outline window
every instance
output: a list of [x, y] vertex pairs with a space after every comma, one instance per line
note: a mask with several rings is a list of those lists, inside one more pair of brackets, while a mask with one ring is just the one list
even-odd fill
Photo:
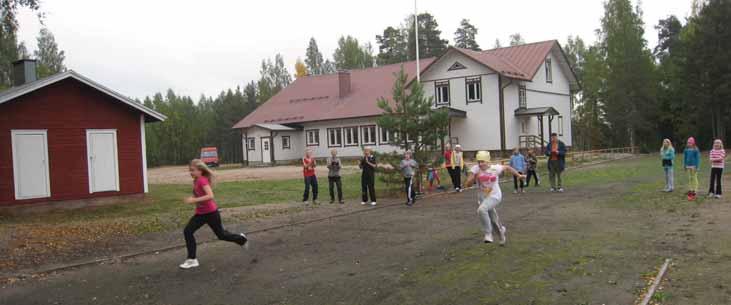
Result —
[[255, 138], [247, 138], [247, 150], [251, 151], [255, 150], [255, 145], [256, 141]]
[[263, 141], [263, 149], [264, 151], [268, 151], [269, 149], [269, 141]]
[[306, 145], [309, 146], [319, 146], [319, 130], [307, 130], [306, 133]]
[[545, 61], [546, 80], [547, 83], [552, 83], [552, 62], [550, 58], [547, 58]]
[[475, 102], [481, 102], [482, 93], [481, 90], [481, 77], [476, 77], [465, 78], [466, 86], [466, 99], [468, 104]]
[[559, 136], [563, 136], [563, 130], [564, 132], [563, 123], [563, 118], [562, 116], [558, 116], [558, 132]]
[[519, 108], [523, 109], [527, 108], [527, 99], [526, 88], [524, 85], [520, 85], [519, 88]]
[[458, 145], [459, 143], [459, 138], [457, 137], [451, 137], [450, 140], [450, 144], [453, 145]]
[[357, 146], [359, 145], [358, 132], [358, 127], [347, 127], [343, 129], [344, 145], [347, 146]]
[[383, 128], [380, 128], [380, 137], [381, 135], [380, 142], [382, 144], [388, 144], [391, 140], [392, 136], [392, 132], [390, 132], [387, 130]]
[[521, 120], [521, 131], [523, 134], [527, 134], [528, 132], [528, 125], [529, 125], [527, 120]]
[[290, 136], [282, 136], [282, 149], [291, 149], [291, 145]]
[[342, 147], [343, 142], [342, 141], [342, 129], [340, 128], [330, 128], [332, 129], [328, 129], [328, 146], [331, 147]]
[[376, 137], [377, 135], [376, 130], [376, 126], [362, 126], [361, 128], [362, 140], [362, 144], [367, 145], [375, 145], [376, 143]]
[[439, 82], [435, 82], [436, 98], [435, 97], [436, 105], [449, 105], [450, 103], [450, 98], [449, 81], [443, 81]]

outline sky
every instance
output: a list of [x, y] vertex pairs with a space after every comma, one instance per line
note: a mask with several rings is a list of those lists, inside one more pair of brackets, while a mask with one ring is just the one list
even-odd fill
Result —
[[[340, 36], [351, 35], [363, 43], [371, 42], [377, 54], [376, 35], [381, 34], [386, 27], [400, 25], [408, 15], [414, 12], [414, 0], [381, 0], [359, 1], [334, 0], [202, 1], [174, 0], [43, 0], [41, 9], [45, 14], [44, 25], [52, 31], [60, 48], [66, 52], [65, 66], [125, 95], [141, 99], [172, 88], [176, 93], [194, 97], [216, 95], [223, 91], [259, 79], [261, 60], [282, 53], [289, 72], [293, 74], [297, 58], [304, 59], [309, 39], [314, 36], [325, 58], [331, 58]], [[428, 12], [434, 15], [442, 32], [442, 38], [453, 42], [454, 33], [461, 19], [466, 18], [479, 29], [477, 41], [483, 49], [492, 48], [497, 38], [506, 46], [510, 34], [519, 32], [527, 42], [558, 39], [563, 45], [569, 35], [578, 35], [588, 43], [594, 42], [603, 12], [603, 0], [514, 0], [508, 1], [486, 0], [418, 0], [418, 12]], [[660, 19], [672, 14], [682, 19], [689, 15], [692, 0], [642, 0], [641, 4], [644, 12], [645, 34], [649, 47], [654, 47], [657, 41], [657, 32], [654, 27]], [[32, 52], [36, 47], [36, 36], [42, 26], [33, 12], [22, 10], [19, 17], [20, 26], [19, 37]]]

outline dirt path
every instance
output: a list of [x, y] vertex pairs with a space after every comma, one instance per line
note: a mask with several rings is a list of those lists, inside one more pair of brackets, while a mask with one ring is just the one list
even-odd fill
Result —
[[[652, 183], [657, 177], [646, 174], [595, 185], [585, 176], [586, 183], [570, 187], [565, 194], [551, 194], [535, 189], [524, 195], [511, 195], [508, 188], [499, 212], [509, 231], [508, 247], [481, 244], [474, 194], [470, 192], [422, 201], [412, 208], [399, 205], [310, 224], [253, 234], [252, 250], [245, 252], [230, 244], [218, 242], [199, 247], [200, 268], [187, 271], [176, 269], [184, 256], [183, 249], [59, 273], [37, 281], [23, 281], [0, 288], [0, 303], [5, 304], [632, 304], [645, 283], [642, 273], [649, 273], [669, 255], [678, 263], [671, 269], [665, 289], [676, 294], [667, 304], [723, 304], [731, 294], [727, 284], [731, 278], [727, 265], [731, 242], [726, 225], [731, 218], [731, 205], [721, 201], [669, 208], [657, 192], [644, 194], [635, 189], [638, 185]], [[642, 199], [657, 199], [658, 209], [632, 207], [635, 192]], [[288, 221], [295, 222], [309, 217], [294, 213]], [[362, 207], [349, 206], [353, 211]]]
[[[302, 176], [301, 167], [295, 166], [276, 166], [272, 167], [254, 167], [232, 168], [221, 169], [216, 171], [218, 181], [224, 182], [233, 181], [262, 180], [281, 180], [301, 178]], [[149, 183], [154, 184], [189, 184], [191, 179], [186, 166], [166, 166], [162, 167], [152, 168], [148, 170], [148, 175]], [[357, 166], [348, 165], [343, 167], [341, 173], [345, 175], [357, 172], [359, 170]], [[318, 177], [327, 177], [327, 167], [321, 166], [316, 169]]]

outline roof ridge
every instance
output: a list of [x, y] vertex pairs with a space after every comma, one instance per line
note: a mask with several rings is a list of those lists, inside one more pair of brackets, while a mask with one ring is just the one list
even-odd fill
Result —
[[478, 51], [478, 52], [482, 52], [484, 53], [492, 51], [507, 49], [512, 48], [522, 47], [532, 45], [545, 43], [550, 42], [555, 42], [558, 40], [554, 39], [549, 39], [551, 40], [538, 41], [536, 42], [526, 43], [518, 45], [502, 47], [495, 48]]

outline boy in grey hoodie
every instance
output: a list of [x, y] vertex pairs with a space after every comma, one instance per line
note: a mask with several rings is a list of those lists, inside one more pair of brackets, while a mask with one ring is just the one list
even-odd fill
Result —
[[341, 165], [341, 160], [337, 156], [337, 150], [332, 148], [331, 152], [331, 156], [327, 160], [327, 168], [329, 169], [328, 176], [330, 200], [331, 204], [335, 202], [334, 190], [334, 186], [337, 188], [338, 200], [340, 204], [344, 204], [342, 193], [342, 185], [340, 173]]
[[413, 182], [414, 172], [418, 165], [416, 161], [412, 159], [412, 151], [406, 151], [404, 155], [404, 159], [400, 163], [400, 169], [404, 178], [405, 185], [405, 189], [407, 196], [407, 200], [406, 204], [410, 206], [415, 203], [415, 198], [416, 192], [414, 188]]

